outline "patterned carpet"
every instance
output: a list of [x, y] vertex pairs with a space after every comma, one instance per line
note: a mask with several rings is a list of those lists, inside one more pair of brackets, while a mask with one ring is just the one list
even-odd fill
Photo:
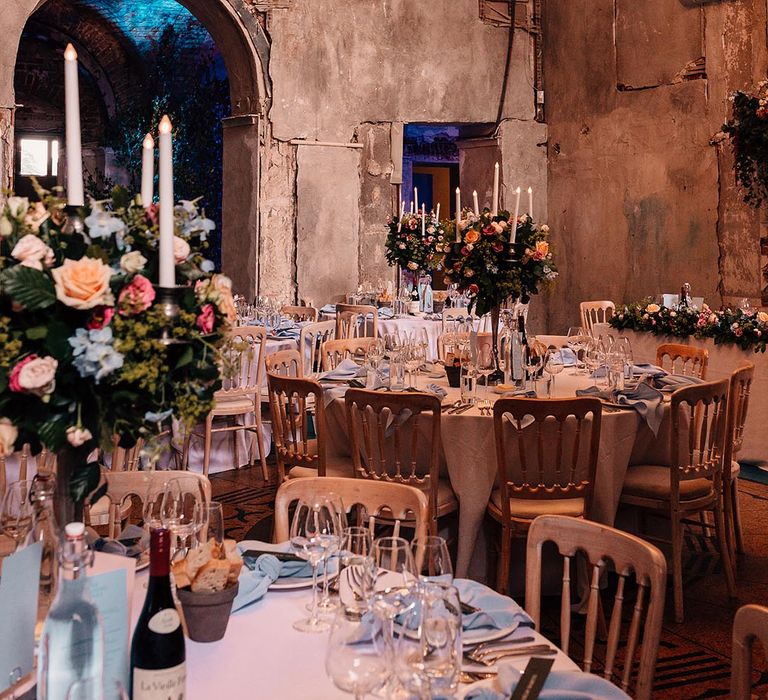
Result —
[[[747, 554], [739, 559], [737, 575], [737, 601], [728, 599], [718, 556], [710, 543], [694, 533], [689, 533], [687, 540], [688, 557], [685, 563], [685, 624], [677, 625], [671, 619], [672, 599], [668, 596], [653, 697], [668, 700], [729, 697], [731, 627], [735, 609], [746, 603], [768, 604], [768, 529], [764, 526], [768, 513], [768, 485], [741, 480], [740, 499]], [[214, 475], [211, 479], [215, 498], [223, 503], [227, 536], [237, 539], [252, 538], [267, 540], [271, 538], [275, 474], [267, 484], [261, 478], [260, 470], [251, 468]], [[756, 654], [754, 680], [756, 697], [768, 698], [768, 666]], [[551, 604], [556, 608], [560, 601], [552, 600]], [[556, 633], [548, 636], [557, 640]], [[545, 619], [544, 632], [548, 632]]]

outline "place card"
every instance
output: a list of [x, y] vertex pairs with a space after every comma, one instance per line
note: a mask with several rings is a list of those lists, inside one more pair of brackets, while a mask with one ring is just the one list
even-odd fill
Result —
[[522, 675], [509, 699], [511, 700], [536, 700], [540, 694], [554, 662], [554, 658], [533, 657], [529, 661]]
[[96, 553], [95, 562], [88, 576], [88, 586], [91, 597], [101, 615], [104, 634], [104, 688], [115, 688], [118, 680], [125, 689], [129, 687], [130, 596], [128, 591], [132, 589], [136, 561], [130, 558], [102, 553]]
[[0, 651], [0, 693], [12, 686], [34, 670], [34, 657], [35, 631], [39, 587], [29, 583], [39, 581], [42, 546], [40, 542], [36, 542], [8, 556], [3, 560], [0, 581]]

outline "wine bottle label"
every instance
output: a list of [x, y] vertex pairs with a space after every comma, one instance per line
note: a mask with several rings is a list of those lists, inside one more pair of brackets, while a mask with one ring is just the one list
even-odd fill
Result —
[[149, 621], [148, 626], [151, 631], [160, 634], [168, 634], [175, 631], [180, 626], [180, 618], [175, 608], [166, 608], [154, 614]]
[[178, 665], [167, 669], [148, 670], [135, 667], [133, 671], [133, 683], [132, 700], [184, 700], [185, 694], [185, 682], [186, 678], [185, 661]]

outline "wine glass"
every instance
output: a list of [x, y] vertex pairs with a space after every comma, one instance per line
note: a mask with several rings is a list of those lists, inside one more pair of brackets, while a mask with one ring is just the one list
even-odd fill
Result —
[[301, 499], [297, 505], [291, 525], [290, 536], [291, 545], [299, 556], [308, 561], [312, 568], [313, 583], [312, 588], [313, 593], [312, 606], [309, 617], [292, 623], [297, 631], [316, 633], [328, 630], [330, 625], [319, 618], [317, 581], [318, 575], [318, 566], [331, 548], [338, 547], [340, 536], [338, 517], [332, 504], [326, 498], [317, 498], [309, 500]]
[[414, 539], [411, 545], [415, 563], [419, 574], [419, 578], [423, 581], [439, 581], [449, 583], [453, 582], [453, 568], [446, 540], [440, 536], [428, 536]]
[[[324, 613], [333, 612], [338, 606], [336, 602], [331, 598], [330, 593], [329, 581], [332, 568], [330, 563], [334, 556], [339, 553], [343, 534], [348, 528], [347, 514], [341, 496], [332, 492], [327, 492], [324, 497], [332, 509], [337, 522], [336, 530], [340, 534], [337, 541], [328, 540], [328, 547], [322, 561], [323, 581], [322, 597], [317, 607]], [[308, 604], [306, 609], [311, 610], [311, 604]]]
[[208, 542], [213, 540], [219, 547], [223, 555], [224, 531], [224, 526], [223, 505], [219, 502], [212, 501], [207, 504], [202, 504], [202, 514], [203, 526], [200, 531], [199, 539], [201, 544]]
[[555, 376], [564, 371], [564, 360], [560, 351], [556, 348], [550, 348], [547, 353], [544, 365], [544, 371], [550, 375], [550, 381], [548, 384], [548, 392], [547, 397], [552, 398], [555, 382]]
[[337, 614], [328, 639], [325, 663], [326, 673], [340, 690], [353, 694], [356, 700], [360, 700], [383, 684], [389, 675], [391, 667], [386, 654], [385, 622], [369, 613], [361, 615], [358, 611], [341, 608]]
[[537, 389], [537, 376], [539, 372], [543, 367], [547, 349], [545, 345], [534, 338], [530, 338], [528, 345], [524, 349], [524, 367], [526, 371], [526, 375], [535, 393]]
[[174, 544], [172, 558], [179, 554], [186, 555], [187, 545], [203, 526], [203, 507], [205, 503], [198, 478], [188, 477], [175, 477], [169, 480], [166, 484], [161, 505], [161, 520], [164, 527], [170, 530], [174, 537]]
[[0, 531], [14, 541], [14, 552], [19, 546], [22, 541], [23, 543], [32, 527], [34, 510], [30, 497], [31, 480], [18, 480], [8, 485], [0, 507]]
[[579, 352], [584, 350], [588, 341], [590, 340], [590, 337], [586, 330], [582, 327], [569, 327], [567, 334], [567, 345], [575, 354], [577, 362], [576, 374], [580, 373], [579, 368], [581, 365], [581, 361], [579, 356]]
[[148, 534], [153, 529], [163, 527], [162, 516], [162, 504], [167, 482], [160, 483], [156, 481], [150, 481], [142, 505], [143, 525]]
[[485, 393], [488, 398], [489, 393], [488, 384], [488, 378], [495, 370], [495, 359], [493, 353], [492, 342], [487, 342], [480, 345], [478, 345], [476, 366], [477, 372], [480, 376], [485, 378], [484, 382], [486, 387]]
[[376, 338], [371, 343], [367, 353], [367, 359], [373, 369], [377, 370], [380, 362], [384, 358], [385, 350], [385, 341], [381, 338]]
[[341, 603], [348, 609], [360, 610], [367, 609], [373, 591], [374, 571], [374, 565], [371, 557], [372, 547], [372, 536], [369, 528], [361, 526], [351, 526], [344, 529], [340, 551], [339, 595]]
[[401, 615], [402, 630], [395, 644], [394, 666], [397, 677], [409, 695], [421, 698], [453, 697], [458, 685], [462, 656], [461, 632], [462, 628], [461, 605], [458, 592], [451, 584], [432, 582], [423, 582], [419, 589], [418, 603]]

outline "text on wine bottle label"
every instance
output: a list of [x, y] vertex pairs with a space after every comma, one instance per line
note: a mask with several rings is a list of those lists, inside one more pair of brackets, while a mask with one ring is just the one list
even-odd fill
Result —
[[186, 674], [185, 661], [178, 665], [167, 669], [147, 670], [136, 667], [133, 671], [133, 689], [132, 696], [133, 700], [184, 700]]
[[172, 608], [167, 608], [158, 612], [151, 617], [148, 624], [150, 630], [158, 634], [168, 634], [175, 631], [180, 626], [180, 619], [176, 610]]

